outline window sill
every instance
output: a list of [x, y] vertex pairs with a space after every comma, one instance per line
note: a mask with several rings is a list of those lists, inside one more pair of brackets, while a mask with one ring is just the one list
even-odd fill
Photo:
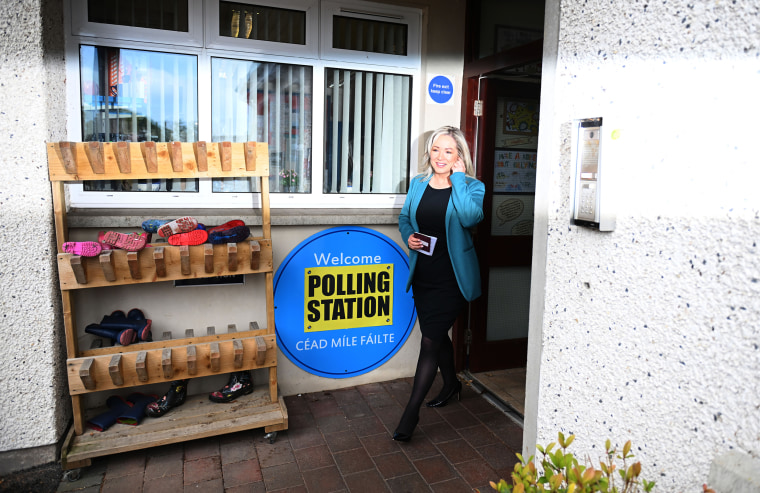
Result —
[[[201, 223], [209, 225], [219, 225], [233, 219], [240, 219], [250, 226], [262, 225], [260, 209], [162, 209], [159, 215], [147, 209], [86, 209], [78, 208], [67, 211], [67, 220], [69, 228], [140, 228], [143, 221], [149, 219], [164, 219], [171, 220], [184, 216], [192, 216]], [[397, 224], [400, 209], [390, 209], [270, 209], [271, 226], [299, 226], [384, 225]]]

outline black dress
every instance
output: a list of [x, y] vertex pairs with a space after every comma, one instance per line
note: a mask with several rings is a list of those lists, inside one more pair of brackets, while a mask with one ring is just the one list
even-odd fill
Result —
[[418, 253], [412, 284], [415, 303], [423, 336], [437, 341], [447, 335], [448, 331], [466, 303], [457, 283], [448, 250], [446, 238], [445, 218], [447, 207], [451, 194], [451, 188], [435, 189], [428, 185], [417, 208], [416, 219], [420, 232], [438, 238], [432, 256]]

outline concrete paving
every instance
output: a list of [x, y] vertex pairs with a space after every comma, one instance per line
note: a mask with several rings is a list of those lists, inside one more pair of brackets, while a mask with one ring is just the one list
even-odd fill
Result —
[[[410, 443], [393, 442], [391, 436], [411, 391], [411, 378], [386, 382], [285, 397], [289, 415], [289, 430], [279, 432], [274, 443], [269, 443], [261, 429], [174, 444], [93, 459], [92, 465], [82, 469], [78, 481], [62, 480], [57, 492], [190, 492], [364, 492], [453, 492], [492, 491], [488, 482], [509, 477], [522, 444], [522, 428], [467, 385], [460, 400], [438, 409], [422, 408], [419, 424]], [[430, 392], [430, 398], [436, 396], [442, 383], [439, 376]]]

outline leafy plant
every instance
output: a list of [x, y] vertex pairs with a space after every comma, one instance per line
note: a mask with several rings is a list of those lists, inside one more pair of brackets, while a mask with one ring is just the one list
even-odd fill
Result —
[[[541, 462], [542, 470], [538, 470], [533, 460], [533, 456], [525, 460], [521, 454], [516, 454], [520, 462], [515, 464], [511, 477], [512, 481], [511, 486], [503, 478], [498, 483], [490, 482], [491, 487], [500, 493], [528, 493], [545, 492], [568, 493], [624, 493], [651, 492], [655, 485], [654, 481], [640, 480], [641, 462], [627, 464], [634, 456], [631, 452], [631, 441], [626, 441], [621, 453], [612, 447], [609, 438], [605, 444], [606, 456], [597, 469], [588, 460], [588, 465], [583, 465], [567, 450], [576, 437], [572, 434], [566, 438], [561, 431], [558, 435], [559, 448], [555, 449], [557, 443], [553, 442], [544, 448], [537, 444], [537, 449], [542, 455]], [[622, 460], [622, 467], [618, 468], [617, 460]], [[620, 480], [620, 489], [616, 484], [616, 479]]]

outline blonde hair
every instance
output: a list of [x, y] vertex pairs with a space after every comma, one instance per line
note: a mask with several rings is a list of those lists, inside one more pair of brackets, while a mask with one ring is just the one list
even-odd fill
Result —
[[463, 162], [465, 166], [465, 175], [473, 177], [475, 176], [469, 147], [463, 133], [459, 128], [451, 126], [442, 126], [434, 131], [428, 139], [425, 148], [425, 153], [423, 159], [423, 172], [427, 178], [433, 174], [433, 168], [430, 159], [430, 154], [433, 144], [438, 137], [442, 135], [447, 135], [453, 138], [456, 144], [459, 157]]

